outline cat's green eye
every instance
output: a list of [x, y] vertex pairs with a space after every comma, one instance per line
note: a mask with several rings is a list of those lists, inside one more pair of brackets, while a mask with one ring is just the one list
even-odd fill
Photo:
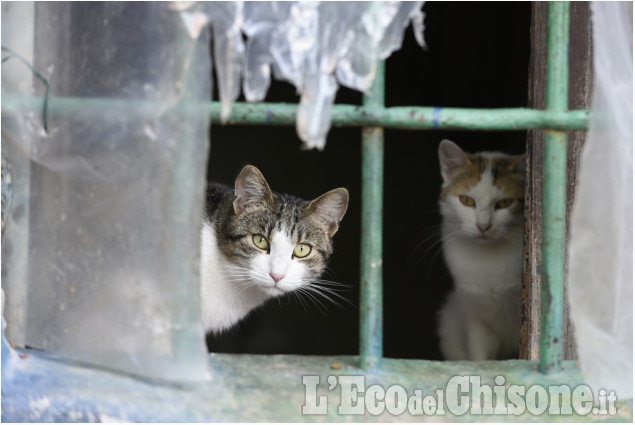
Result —
[[267, 238], [264, 235], [260, 234], [255, 234], [253, 237], [253, 241], [256, 246], [257, 247], [263, 250], [268, 250], [269, 248], [269, 242]]
[[309, 245], [304, 243], [299, 243], [294, 249], [293, 253], [294, 257], [301, 258], [308, 256], [312, 249], [313, 248]]
[[511, 206], [514, 200], [511, 198], [506, 198], [499, 201], [495, 204], [495, 208], [498, 209], [502, 209], [507, 208]]
[[474, 199], [468, 196], [464, 195], [459, 195], [459, 199], [461, 203], [465, 206], [469, 207], [473, 207], [475, 206], [475, 202]]

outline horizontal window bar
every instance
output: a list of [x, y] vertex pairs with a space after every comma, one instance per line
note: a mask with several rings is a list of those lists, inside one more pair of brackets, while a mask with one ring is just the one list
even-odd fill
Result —
[[[332, 125], [336, 127], [345, 126], [378, 126], [387, 128], [421, 130], [448, 129], [481, 130], [501, 130], [505, 131], [535, 129], [568, 130], [584, 130], [588, 128], [589, 110], [557, 111], [547, 111], [524, 108], [508, 108], [486, 109], [438, 107], [413, 107], [407, 106], [384, 108], [339, 104], [333, 106]], [[48, 111], [49, 117], [62, 116], [92, 116], [100, 118], [107, 112], [133, 114], [155, 117], [165, 110], [166, 105], [156, 102], [121, 99], [53, 97], [49, 100]], [[288, 103], [250, 103], [238, 102], [233, 105], [227, 124], [278, 125], [295, 125], [297, 105]], [[42, 113], [43, 97], [21, 96], [2, 94], [2, 113], [7, 114], [29, 111], [35, 113]], [[168, 111], [186, 116], [191, 113], [199, 113], [202, 107], [209, 107], [212, 123], [221, 123], [220, 114], [221, 107], [218, 101], [208, 104], [176, 104]]]
[[[583, 130], [588, 128], [589, 110], [578, 110], [562, 112], [544, 111], [525, 108], [508, 108], [486, 109], [438, 107], [400, 107], [378, 108], [349, 105], [333, 105], [332, 122], [333, 127], [348, 126], [378, 126], [386, 128], [422, 130], [447, 129], [484, 130], [524, 130], [528, 129]], [[254, 124], [287, 125], [294, 124], [297, 106], [293, 104], [249, 103], [235, 103], [227, 124]], [[211, 107], [213, 123], [220, 123], [220, 103], [213, 102]]]

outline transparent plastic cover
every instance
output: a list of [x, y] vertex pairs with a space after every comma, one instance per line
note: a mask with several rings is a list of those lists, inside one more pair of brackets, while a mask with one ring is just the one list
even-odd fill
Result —
[[[14, 198], [2, 245], [2, 284], [7, 297], [7, 335], [10, 341], [111, 368], [163, 379], [194, 380], [207, 377], [207, 351], [200, 317], [198, 263], [201, 219], [208, 145], [208, 114], [206, 106], [211, 96], [211, 67], [206, 30], [193, 39], [180, 13], [165, 3], [35, 2], [2, 4], [2, 34], [3, 52], [2, 79], [2, 138], [7, 144], [7, 155], [14, 167]], [[37, 71], [51, 85], [46, 132], [42, 110], [46, 84], [33, 71]]]
[[593, 30], [594, 81], [590, 128], [582, 154], [577, 194], [572, 215], [569, 262], [569, 298], [581, 367], [585, 380], [596, 393], [601, 389], [615, 392], [619, 400], [633, 397], [633, 150], [633, 14], [632, 3], [618, 2], [591, 2]]

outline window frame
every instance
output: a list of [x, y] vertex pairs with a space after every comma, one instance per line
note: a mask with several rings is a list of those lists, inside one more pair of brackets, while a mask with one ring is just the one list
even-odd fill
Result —
[[[542, 304], [540, 371], [547, 381], [553, 373], [567, 378], [574, 366], [562, 363], [562, 344], [553, 343], [555, 338], [562, 341], [562, 318], [564, 268], [565, 214], [566, 170], [566, 135], [568, 130], [585, 130], [588, 125], [588, 110], [568, 110], [566, 101], [568, 82], [567, 48], [569, 37], [569, 2], [549, 3], [547, 78], [547, 98], [545, 111], [527, 108], [495, 109], [442, 108], [430, 107], [384, 107], [384, 63], [378, 65], [376, 79], [370, 92], [364, 96], [364, 106], [334, 105], [332, 122], [334, 126], [362, 126], [362, 226], [369, 231], [362, 232], [360, 323], [360, 350], [358, 371], [371, 373], [394, 370], [395, 359], [383, 362], [382, 318], [382, 232], [383, 164], [383, 128], [392, 128], [426, 130], [449, 129], [478, 130], [546, 130], [545, 147], [551, 153], [544, 155], [544, 170], [553, 170], [556, 174], [546, 174], [543, 181], [545, 194], [553, 192], [559, 194], [546, 202], [542, 219], [545, 224], [542, 245], [553, 259], [543, 267], [542, 297], [552, 302]], [[286, 104], [257, 104], [235, 103], [226, 124], [251, 124], [294, 125], [297, 106]], [[36, 363], [49, 361], [45, 356], [41, 358], [28, 350], [15, 350], [8, 345], [2, 332], [3, 383], [9, 376], [7, 393], [17, 393], [25, 390], [22, 382], [31, 383], [29, 376], [47, 376], [47, 371], [22, 369], [17, 364], [32, 354]], [[211, 123], [220, 123], [220, 102], [211, 102]], [[459, 364], [459, 369], [472, 371], [485, 370], [485, 366], [478, 364], [471, 368], [458, 362], [446, 362]], [[249, 363], [251, 357], [225, 355], [230, 361]], [[61, 374], [72, 375], [70, 367], [57, 359]], [[530, 371], [533, 363], [518, 361], [511, 366], [525, 364]], [[315, 367], [319, 359], [309, 357], [310, 368]], [[550, 224], [561, 221], [563, 225], [554, 227]], [[146, 386], [136, 391], [149, 391]], [[131, 388], [137, 385], [136, 381], [129, 384]], [[494, 362], [495, 368], [503, 363]]]

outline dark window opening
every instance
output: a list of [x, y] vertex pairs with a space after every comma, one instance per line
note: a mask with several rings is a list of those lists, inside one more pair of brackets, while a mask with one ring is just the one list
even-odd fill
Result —
[[[351, 194], [349, 207], [335, 240], [335, 251], [325, 278], [350, 285], [350, 291], [342, 293], [353, 305], [342, 303], [341, 309], [323, 300], [328, 309], [317, 307], [307, 300], [307, 310], [291, 296], [268, 302], [231, 330], [217, 336], [207, 336], [208, 348], [213, 352], [268, 354], [358, 355], [361, 179], [360, 148], [362, 131], [358, 128], [331, 128], [324, 152], [302, 151], [294, 127], [231, 126], [216, 125], [212, 128], [208, 180], [231, 184], [243, 165], [252, 164], [260, 168], [274, 191], [290, 193], [309, 199], [335, 187], [346, 186]], [[441, 359], [436, 332], [436, 315], [452, 283], [434, 239], [423, 242], [430, 229], [441, 222], [437, 206], [441, 181], [437, 156], [438, 142], [447, 137], [468, 151], [499, 150], [511, 153], [524, 152], [526, 132], [412, 131], [387, 129], [385, 133], [384, 206], [384, 356], [398, 358]], [[444, 106], [477, 108], [526, 107], [530, 37], [531, 3], [429, 2], [424, 5], [427, 51], [421, 50], [414, 40], [412, 29], [407, 30], [402, 48], [386, 60], [386, 106]], [[298, 102], [294, 87], [285, 82], [273, 82], [265, 102]], [[361, 105], [361, 94], [341, 87], [335, 102]]]

